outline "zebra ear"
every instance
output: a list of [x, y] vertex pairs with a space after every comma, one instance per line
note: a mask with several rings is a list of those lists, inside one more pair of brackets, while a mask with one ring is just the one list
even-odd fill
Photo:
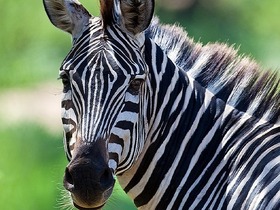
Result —
[[154, 0], [120, 0], [121, 21], [125, 29], [127, 30], [135, 35], [144, 31], [149, 25], [151, 21], [154, 11]]
[[85, 26], [88, 22], [91, 16], [89, 13], [82, 5], [78, 0], [43, 0], [45, 10], [51, 22], [58, 28], [71, 34], [75, 38], [77, 38], [83, 30]]
[[122, 28], [134, 35], [138, 34], [144, 31], [149, 25], [151, 21], [153, 15], [154, 9], [154, 0], [100, 0], [100, 5], [103, 22], [105, 27], [110, 24], [115, 23], [119, 24]]

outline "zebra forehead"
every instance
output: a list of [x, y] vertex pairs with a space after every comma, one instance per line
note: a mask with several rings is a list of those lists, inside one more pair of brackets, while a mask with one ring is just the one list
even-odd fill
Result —
[[112, 51], [113, 50], [106, 50], [104, 49], [97, 52], [91, 53], [84, 56], [84, 62], [80, 62], [79, 59], [73, 61], [72, 65], [77, 73], [80, 75], [85, 74], [86, 72], [90, 73], [103, 74], [103, 76], [108, 75], [112, 76], [115, 80], [117, 77], [120, 79], [124, 76], [132, 76], [142, 74], [144, 73], [144, 66], [143, 62], [136, 63], [131, 59], [128, 58], [128, 56], [124, 56]]
[[137, 75], [141, 75], [145, 74], [147, 68], [142, 55], [141, 50], [138, 46], [132, 45], [133, 46], [125, 45], [118, 40], [116, 40], [108, 33], [101, 33], [97, 32], [93, 33], [91, 31], [95, 29], [91, 27], [84, 32], [84, 36], [80, 37], [74, 44], [71, 50], [64, 60], [61, 67], [61, 71], [70, 71], [77, 72], [80, 76], [86, 72], [84, 71], [111, 74], [112, 76], [131, 75], [129, 76]]

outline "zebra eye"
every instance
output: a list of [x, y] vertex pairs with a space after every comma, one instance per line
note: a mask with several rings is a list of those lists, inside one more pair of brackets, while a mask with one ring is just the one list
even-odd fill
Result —
[[69, 79], [65, 77], [61, 78], [63, 85], [64, 87], [65, 85], [65, 87], [69, 85], [70, 83]]
[[61, 79], [63, 86], [63, 92], [67, 92], [69, 90], [70, 86], [70, 81], [68, 75], [64, 74], [62, 75], [60, 75], [59, 79]]
[[133, 94], [138, 94], [140, 90], [142, 83], [143, 85], [144, 80], [142, 79], [135, 79], [131, 81], [130, 85], [130, 89]]

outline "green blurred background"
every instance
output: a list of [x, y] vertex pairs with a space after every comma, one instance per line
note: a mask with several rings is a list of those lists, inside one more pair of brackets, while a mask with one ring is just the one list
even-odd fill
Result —
[[[71, 41], [69, 36], [53, 27], [45, 14], [41, 0], [26, 0], [8, 1], [0, 0], [1, 5], [0, 20], [1, 25], [0, 38], [0, 141], [0, 209], [7, 210], [19, 209], [24, 210], [42, 210], [59, 209], [63, 200], [62, 185], [62, 179], [64, 168], [67, 163], [63, 150], [62, 140], [62, 129], [57, 112], [59, 108], [60, 92], [60, 82], [56, 80], [61, 62], [71, 47]], [[226, 0], [157, 0], [156, 14], [160, 17], [161, 21], [167, 23], [177, 23], [185, 28], [191, 37], [198, 41], [205, 43], [218, 41], [233, 44], [240, 49], [240, 54], [246, 54], [257, 59], [262, 66], [274, 69], [280, 66], [279, 56], [280, 52], [280, 0], [236, 0], [232, 1]], [[123, 210], [134, 209], [132, 203], [126, 198], [121, 189], [117, 188], [113, 197], [109, 202], [105, 209]], [[84, 0], [82, 1], [93, 14], [98, 15], [99, 5], [97, 0]], [[55, 102], [50, 104], [47, 102], [55, 98]], [[43, 122], [48, 118], [48, 123]], [[57, 118], [51, 118], [53, 114]]]

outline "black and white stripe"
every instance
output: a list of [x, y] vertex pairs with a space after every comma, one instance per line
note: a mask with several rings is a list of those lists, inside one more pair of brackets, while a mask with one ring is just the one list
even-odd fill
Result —
[[[149, 68], [150, 95], [148, 99], [151, 109], [149, 115], [149, 128], [148, 135], [146, 140], [149, 144], [139, 159], [135, 164], [134, 168], [127, 172], [130, 176], [120, 177], [119, 179], [125, 190], [134, 200], [139, 209], [263, 209], [270, 202], [276, 210], [280, 205], [279, 201], [275, 202], [280, 188], [279, 177], [280, 153], [280, 128], [279, 123], [273, 124], [267, 118], [267, 113], [261, 118], [257, 118], [228, 104], [203, 87], [194, 79], [173, 64], [153, 41], [147, 40], [145, 44], [146, 50], [145, 58]], [[211, 57], [203, 61], [198, 59], [191, 69], [210, 61]]]
[[[155, 17], [148, 28], [153, 8], [153, 1], [116, 1], [110, 2], [101, 1], [102, 19], [91, 17], [83, 27], [82, 33], [73, 31], [73, 48], [63, 62], [60, 73], [64, 86], [64, 97], [62, 103], [62, 117], [65, 133], [65, 149], [70, 160], [80, 148], [74, 144], [92, 145], [97, 140], [105, 141], [107, 150], [102, 152], [108, 156], [108, 165], [118, 178], [121, 185], [139, 209], [280, 209], [280, 93], [280, 80], [277, 74], [272, 72], [262, 72], [256, 63], [244, 57], [239, 57], [234, 49], [222, 44], [209, 44], [205, 46], [193, 42], [180, 27], [161, 25]], [[87, 20], [86, 12], [82, 20]], [[144, 8], [145, 14], [140, 12]]]

